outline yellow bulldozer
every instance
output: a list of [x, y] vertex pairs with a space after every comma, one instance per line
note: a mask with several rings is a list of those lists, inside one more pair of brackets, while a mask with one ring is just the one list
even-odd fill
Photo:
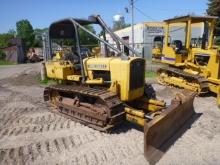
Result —
[[[171, 85], [182, 88], [197, 92], [197, 94], [202, 94], [206, 93], [210, 91], [217, 94], [217, 104], [220, 105], [220, 48], [213, 46], [213, 33], [217, 17], [209, 16], [189, 16], [178, 17], [171, 19], [165, 20], [165, 34], [162, 46], [156, 46], [152, 51], [152, 61], [161, 63], [168, 64], [169, 67], [160, 68], [157, 72], [158, 74], [158, 81], [161, 83]], [[175, 39], [172, 40], [171, 30], [172, 26], [177, 26], [177, 24], [185, 27], [184, 35], [180, 34], [174, 37]], [[203, 34], [201, 38], [192, 38], [193, 25], [197, 25], [199, 24], [203, 26]]]
[[[157, 160], [158, 155], [156, 154], [165, 143], [194, 113], [193, 103], [194, 97], [194, 93], [187, 91], [176, 95], [169, 105], [162, 101], [149, 97], [150, 89], [149, 92], [145, 82], [145, 59], [138, 57], [138, 53], [111, 31], [99, 15], [91, 16], [87, 19], [82, 19], [68, 18], [57, 21], [51, 24], [49, 28], [49, 44], [51, 48], [52, 42], [57, 42], [60, 38], [62, 42], [67, 39], [72, 41], [72, 45], [71, 52], [66, 53], [64, 50], [56, 51], [56, 55], [51, 51], [53, 58], [45, 62], [46, 74], [48, 78], [54, 79], [60, 82], [56, 85], [51, 85], [45, 88], [44, 93], [44, 100], [49, 102], [57, 108], [51, 111], [88, 126], [97, 130], [106, 132], [111, 131], [126, 120], [141, 126], [144, 128], [144, 141], [145, 147], [144, 151], [146, 159], [153, 163]], [[86, 33], [98, 40], [103, 45], [101, 52], [99, 47], [93, 48], [90, 53], [83, 51], [81, 36], [79, 31]], [[100, 26], [103, 31], [103, 37], [100, 37], [87, 29], [86, 26], [94, 24]], [[105, 36], [106, 32], [115, 40], [116, 47], [108, 43]], [[121, 45], [125, 46], [130, 50], [131, 56], [125, 55], [121, 50]]]

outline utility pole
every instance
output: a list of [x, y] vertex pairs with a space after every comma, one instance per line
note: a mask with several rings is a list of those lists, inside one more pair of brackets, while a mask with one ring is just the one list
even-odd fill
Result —
[[132, 13], [131, 11], [132, 22], [132, 26], [131, 24], [132, 28], [132, 47], [134, 50], [134, 0], [131, 0], [130, 4], [131, 2], [131, 7]]

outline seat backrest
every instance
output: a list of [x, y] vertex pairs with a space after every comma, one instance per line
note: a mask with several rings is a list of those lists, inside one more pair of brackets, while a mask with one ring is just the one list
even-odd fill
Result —
[[174, 40], [173, 43], [176, 47], [177, 48], [179, 49], [177, 50], [181, 50], [183, 48], [182, 41], [180, 40]]

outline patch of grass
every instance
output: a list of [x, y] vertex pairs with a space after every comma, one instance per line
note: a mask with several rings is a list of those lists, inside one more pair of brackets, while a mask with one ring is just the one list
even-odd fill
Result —
[[15, 63], [8, 61], [0, 60], [0, 65], [14, 65]]
[[36, 77], [36, 78], [40, 84], [47, 85], [57, 84], [58, 83], [54, 80], [47, 78], [45, 80], [41, 80], [41, 77], [39, 73]]
[[150, 71], [146, 71], [145, 73], [145, 77], [151, 78], [155, 78], [157, 76], [156, 72]]

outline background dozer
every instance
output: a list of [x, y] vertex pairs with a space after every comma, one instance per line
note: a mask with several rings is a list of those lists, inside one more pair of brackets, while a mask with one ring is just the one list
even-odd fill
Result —
[[[160, 68], [157, 72], [158, 72], [158, 80], [159, 82], [194, 91], [200, 94], [206, 93], [210, 91], [217, 94], [217, 104], [220, 105], [220, 49], [213, 46], [213, 32], [215, 27], [216, 17], [210, 16], [184, 16], [171, 19], [165, 20], [165, 33], [164, 40], [162, 46], [157, 46], [153, 49], [152, 54], [152, 61], [161, 63], [168, 64], [169, 67]], [[185, 34], [180, 36], [184, 36], [185, 40], [176, 38], [172, 41], [172, 36], [170, 33], [171, 26], [176, 24], [183, 24], [185, 27]], [[203, 34], [202, 38], [195, 39], [191, 37], [193, 28], [192, 27], [193, 24], [203, 24]]]
[[[156, 153], [165, 142], [191, 117], [194, 112], [193, 105], [194, 93], [186, 91], [177, 95], [172, 101], [170, 105], [166, 105], [164, 101], [161, 101], [147, 97], [149, 94], [145, 84], [145, 59], [134, 56], [138, 54], [130, 46], [125, 43], [108, 28], [100, 16], [90, 16], [87, 20], [83, 19], [68, 18], [52, 23], [49, 28], [49, 40], [50, 48], [53, 42], [71, 40], [72, 44], [69, 53], [61, 49], [54, 54], [51, 48], [53, 56], [52, 60], [45, 62], [46, 73], [48, 78], [59, 80], [59, 84], [46, 87], [44, 93], [44, 100], [53, 104], [56, 108], [51, 110], [54, 112], [91, 127], [100, 131], [107, 131], [111, 130], [121, 123], [126, 120], [133, 122], [144, 127], [145, 157], [153, 164], [158, 156]], [[81, 50], [83, 44], [80, 38], [79, 30], [89, 34], [103, 44], [103, 54], [98, 47], [94, 47], [90, 53]], [[86, 29], [85, 26], [94, 24], [100, 26], [104, 34], [101, 39], [95, 34]], [[116, 47], [111, 45], [105, 40], [105, 33], [109, 33], [116, 43]], [[121, 44], [127, 47], [133, 56], [126, 56], [121, 50]]]

